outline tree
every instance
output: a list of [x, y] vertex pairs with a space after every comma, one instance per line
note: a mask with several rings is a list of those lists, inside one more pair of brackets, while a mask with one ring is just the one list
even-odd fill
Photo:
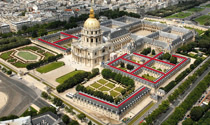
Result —
[[87, 116], [83, 113], [78, 114], [77, 116], [80, 120], [84, 120], [86, 117]]
[[171, 56], [170, 61], [170, 63], [176, 64], [177, 62], [177, 57]]
[[204, 112], [202, 107], [198, 106], [194, 107], [193, 107], [190, 113], [191, 119], [194, 121], [198, 121], [202, 116]]
[[22, 28], [23, 31], [26, 31], [28, 27], [25, 25], [23, 25]]
[[122, 96], [123, 95], [126, 93], [126, 89], [123, 89], [121, 92]]
[[29, 109], [25, 111], [21, 116], [21, 117], [32, 116], [30, 117], [35, 116], [37, 115], [37, 111], [35, 110], [31, 110], [33, 109], [29, 110]]
[[118, 82], [121, 82], [122, 75], [120, 74], [116, 74], [114, 80]]
[[79, 124], [76, 120], [72, 120], [68, 125], [79, 125]]
[[124, 62], [122, 62], [121, 61], [120, 66], [124, 68], [125, 66]]
[[32, 34], [32, 38], [34, 38], [38, 37], [37, 31], [33, 31]]
[[154, 48], [152, 51], [152, 55], [155, 55], [156, 54]]
[[71, 121], [70, 120], [69, 116], [65, 115], [62, 116], [62, 121], [66, 124], [67, 124]]
[[88, 125], [92, 125], [92, 121], [90, 121], [89, 120]]
[[127, 64], [127, 69], [130, 70], [134, 69], [134, 66], [129, 64]]
[[110, 78], [110, 74], [113, 72], [109, 69], [103, 69], [101, 73], [103, 77], [103, 78], [108, 79]]
[[0, 121], [2, 121], [14, 119], [18, 118], [18, 116], [14, 115], [8, 115], [10, 116], [5, 116], [0, 118]]
[[166, 60], [170, 60], [171, 56], [169, 53], [167, 53], [163, 54], [163, 56], [161, 58], [161, 59]]
[[11, 69], [10, 71], [9, 69], [7, 72], [7, 75], [11, 75], [12, 73]]
[[44, 107], [40, 109], [38, 114], [42, 114], [46, 112], [50, 111], [55, 114], [57, 114], [56, 109], [57, 108], [51, 107]]
[[193, 120], [190, 118], [188, 118], [182, 122], [182, 125], [193, 125]]
[[48, 94], [47, 93], [43, 91], [41, 94], [41, 97], [45, 98], [43, 99], [48, 99]]

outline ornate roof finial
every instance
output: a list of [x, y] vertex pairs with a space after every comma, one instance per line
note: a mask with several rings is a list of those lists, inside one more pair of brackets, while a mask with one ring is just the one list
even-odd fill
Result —
[[92, 18], [96, 17], [94, 15], [93, 3], [94, 5], [94, 0], [92, 0], [91, 5], [90, 13], [89, 17]]

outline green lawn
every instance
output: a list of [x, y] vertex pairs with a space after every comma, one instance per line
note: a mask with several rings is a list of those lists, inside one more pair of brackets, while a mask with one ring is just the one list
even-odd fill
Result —
[[28, 65], [24, 63], [23, 63], [19, 61], [12, 64], [18, 68], [24, 68]]
[[203, 31], [198, 29], [194, 29], [190, 27], [184, 27], [191, 30], [196, 30], [196, 33], [197, 31], [199, 35], [203, 34], [205, 32]]
[[130, 61], [136, 62], [137, 62], [137, 61], [133, 59]]
[[13, 51], [10, 51], [3, 53], [0, 55], [0, 59], [1, 58], [5, 60], [9, 59], [10, 57], [11, 59], [10, 55], [11, 55]]
[[45, 51], [41, 49], [37, 51], [38, 53], [43, 54], [45, 53]]
[[143, 75], [142, 76], [142, 77], [151, 81], [154, 81], [156, 78], [152, 76], [145, 74]]
[[188, 9], [187, 11], [195, 12], [199, 12], [205, 9], [206, 8], [199, 8], [195, 7], [195, 8]]
[[110, 89], [104, 86], [98, 89], [101, 91], [109, 91]]
[[96, 83], [91, 84], [92, 87], [97, 88], [101, 87], [101, 85], [95, 82]]
[[47, 53], [44, 53], [45, 58], [43, 59], [46, 59], [50, 57], [50, 56], [54, 56], [55, 55], [49, 52], [45, 52]]
[[8, 62], [15, 62], [17, 60], [15, 59], [11, 58], [13, 59], [9, 59]]
[[120, 67], [118, 68], [126, 71], [127, 69], [123, 67]]
[[65, 65], [64, 62], [52, 62], [52, 63], [45, 65], [36, 69], [38, 72], [42, 73], [46, 73], [56, 69]]
[[187, 12], [180, 12], [178, 13], [177, 13], [167, 17], [165, 18], [183, 18], [187, 17], [191, 15], [191, 13]]
[[105, 85], [110, 88], [114, 88], [116, 86], [112, 83], [109, 83]]
[[87, 88], [87, 89], [91, 90], [95, 90], [93, 87], [89, 86], [85, 88]]
[[112, 90], [111, 92], [110, 90], [110, 93], [112, 97], [115, 97], [120, 94]]
[[124, 89], [122, 87], [118, 87], [113, 90], [115, 90], [121, 93], [121, 91]]
[[107, 81], [103, 79], [100, 79], [98, 82], [102, 84], [108, 83], [107, 82]]
[[62, 76], [56, 79], [56, 82], [61, 83], [61, 84], [68, 79], [72, 77], [78, 73], [85, 72], [81, 70], [76, 70], [78, 71], [73, 71]]
[[210, 20], [210, 16], [206, 15], [202, 15], [204, 16], [201, 16], [195, 19], [195, 21], [201, 24], [202, 25], [203, 25]]
[[27, 46], [20, 49], [23, 50], [31, 50], [36, 51], [41, 49], [35, 46]]
[[25, 59], [26, 60], [36, 60], [38, 57], [30, 52], [21, 51], [17, 53], [17, 55]]
[[190, 55], [191, 57], [195, 56], [195, 54], [191, 53], [189, 53], [189, 57]]
[[108, 92], [104, 91], [106, 92], [102, 92], [105, 94], [109, 95]]
[[136, 120], [137, 120], [149, 110], [155, 103], [150, 103], [147, 107], [138, 114], [128, 125], [133, 125]]

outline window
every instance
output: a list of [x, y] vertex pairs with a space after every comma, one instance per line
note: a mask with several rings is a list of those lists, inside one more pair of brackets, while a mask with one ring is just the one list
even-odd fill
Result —
[[105, 56], [104, 55], [102, 60], [105, 60]]
[[95, 52], [95, 55], [97, 55], [97, 52]]
[[97, 60], [95, 60], [95, 63], [97, 63]]
[[105, 50], [105, 49], [103, 49], [102, 51], [104, 54]]
[[98, 42], [98, 38], [96, 38], [96, 44]]
[[93, 34], [93, 31], [91, 31], [91, 34]]
[[111, 49], [111, 47], [108, 48]]
[[91, 37], [91, 42], [93, 42], [93, 39]]
[[89, 42], [89, 39], [87, 37], [87, 42]]

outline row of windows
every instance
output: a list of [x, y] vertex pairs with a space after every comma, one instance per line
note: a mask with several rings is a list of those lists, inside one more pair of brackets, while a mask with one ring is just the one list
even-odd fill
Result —
[[88, 34], [90, 33], [91, 35], [100, 33], [100, 31], [86, 31], [87, 35]]
[[[93, 42], [93, 38], [90, 39], [91, 43]], [[96, 38], [96, 44], [98, 42], [98, 38]], [[89, 42], [89, 38], [85, 38], [88, 40], [85, 41]]]

